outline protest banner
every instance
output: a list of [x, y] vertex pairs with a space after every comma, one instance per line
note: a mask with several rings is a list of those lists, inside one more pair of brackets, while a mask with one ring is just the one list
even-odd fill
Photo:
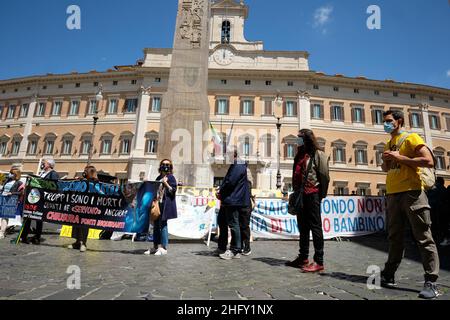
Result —
[[67, 180], [53, 181], [46, 180], [36, 177], [29, 177], [26, 188], [24, 211], [24, 218], [42, 221], [49, 223], [76, 226], [82, 226], [102, 230], [136, 233], [146, 232], [149, 225], [149, 209], [159, 186], [159, 182], [148, 182], [132, 184], [128, 184], [122, 187], [106, 183], [83, 180], [71, 181]]
[[19, 197], [17, 196], [6, 196], [0, 195], [0, 218], [9, 219], [13, 219], [17, 216], [15, 215], [20, 215]]
[[173, 236], [189, 239], [202, 239], [208, 236], [209, 230], [216, 228], [216, 212], [218, 209], [218, 202], [216, 198], [214, 189], [208, 188], [197, 188], [183, 187], [178, 189], [177, 194], [177, 203], [178, 219], [168, 221], [169, 233]]
[[[380, 197], [326, 197], [321, 204], [322, 220], [325, 239], [332, 239], [338, 237], [353, 237], [371, 234], [385, 230], [386, 224], [386, 207], [384, 198]], [[288, 203], [281, 199], [256, 199], [256, 207], [252, 214], [251, 223], [252, 234], [255, 239], [298, 239], [299, 235], [299, 230], [296, 217], [288, 214]]]
[[[74, 227], [63, 225], [60, 232], [60, 237], [73, 238], [72, 232]], [[100, 238], [100, 234], [102, 231], [103, 230], [93, 229], [89, 229], [88, 238], [88, 239], [93, 240], [99, 240]]]

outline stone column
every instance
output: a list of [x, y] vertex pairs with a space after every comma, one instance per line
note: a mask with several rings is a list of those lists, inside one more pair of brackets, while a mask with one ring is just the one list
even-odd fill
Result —
[[419, 106], [422, 112], [423, 121], [424, 129], [425, 141], [428, 146], [433, 150], [433, 144], [432, 135], [429, 122], [429, 105], [424, 103], [420, 105]]
[[145, 147], [146, 139], [145, 135], [147, 128], [147, 118], [149, 105], [150, 101], [150, 97], [151, 87], [142, 86], [140, 90], [137, 113], [136, 118], [133, 146], [130, 159], [129, 179], [134, 181], [138, 181], [142, 179], [141, 173], [144, 173], [144, 179], [148, 178], [148, 171], [150, 167], [146, 158], [145, 157]]
[[299, 121], [299, 125], [300, 129], [311, 129], [311, 108], [310, 95], [307, 91], [303, 91], [299, 90], [298, 93], [298, 107]]
[[18, 156], [21, 161], [25, 159], [27, 151], [28, 141], [28, 137], [32, 132], [33, 117], [34, 117], [36, 107], [37, 103], [37, 95], [33, 95], [30, 102], [29, 107], [28, 114], [26, 119], [26, 123], [24, 129], [23, 138], [21, 142], [19, 151]]
[[150, 97], [151, 87], [145, 88], [146, 87], [141, 87], [140, 91], [138, 111], [136, 118], [135, 136], [134, 140], [132, 154], [131, 152], [132, 157], [144, 157], [145, 153], [145, 135], [147, 128], [147, 118], [149, 105], [150, 101]]

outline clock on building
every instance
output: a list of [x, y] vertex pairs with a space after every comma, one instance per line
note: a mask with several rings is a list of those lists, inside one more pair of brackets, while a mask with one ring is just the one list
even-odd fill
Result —
[[219, 48], [214, 54], [214, 59], [218, 64], [223, 65], [228, 65], [232, 63], [234, 59], [234, 53], [228, 48]]

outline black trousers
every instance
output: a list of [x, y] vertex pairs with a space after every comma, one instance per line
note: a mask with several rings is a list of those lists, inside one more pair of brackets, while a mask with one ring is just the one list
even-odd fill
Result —
[[244, 250], [250, 250], [250, 237], [251, 239], [250, 221], [252, 212], [251, 208], [242, 208], [240, 211], [239, 220], [241, 235], [241, 248]]
[[[24, 226], [23, 231], [21, 237], [21, 239], [26, 239], [30, 233], [31, 225], [32, 220], [27, 218], [24, 223]], [[43, 226], [43, 222], [41, 221], [36, 221], [36, 231], [35, 238], [40, 239], [42, 234]]]
[[226, 215], [225, 210], [226, 209], [222, 206], [219, 211], [218, 218], [219, 234], [218, 245], [218, 249], [222, 251], [226, 251], [228, 246], [228, 227]]
[[320, 210], [320, 200], [318, 194], [313, 194], [311, 195], [304, 195], [304, 208], [297, 216], [297, 220], [300, 232], [300, 257], [303, 261], [309, 258], [310, 234], [312, 231], [313, 241], [315, 251], [314, 260], [317, 264], [322, 265], [324, 264], [324, 240], [321, 215]]
[[85, 227], [75, 226], [73, 227], [72, 236], [76, 239], [76, 243], [79, 244], [82, 242], [85, 246], [86, 245], [88, 237], [89, 231], [89, 229]]

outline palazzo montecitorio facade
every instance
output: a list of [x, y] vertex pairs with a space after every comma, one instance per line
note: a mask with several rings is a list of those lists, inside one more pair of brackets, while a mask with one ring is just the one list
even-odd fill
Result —
[[[381, 155], [388, 137], [383, 130], [383, 110], [400, 109], [406, 114], [406, 130], [420, 134], [436, 154], [438, 175], [450, 180], [450, 89], [386, 80], [373, 80], [362, 77], [348, 77], [340, 74], [330, 75], [309, 69], [309, 53], [302, 51], [265, 51], [263, 41], [247, 41], [244, 36], [245, 24], [250, 9], [242, 2], [223, 0], [212, 4], [208, 94], [211, 111], [211, 124], [228, 141], [226, 134], [233, 127], [233, 142], [249, 162], [256, 189], [276, 189], [278, 165], [278, 147], [280, 147], [280, 165], [283, 190], [290, 189], [296, 136], [300, 127], [313, 129], [330, 158], [331, 181], [330, 194], [343, 195], [355, 192], [361, 195], [383, 194], [385, 189], [385, 175], [381, 169]], [[0, 81], [0, 171], [8, 171], [12, 165], [21, 165], [23, 173], [36, 174], [40, 158], [51, 157], [56, 161], [56, 169], [62, 177], [74, 178], [81, 175], [88, 160], [89, 146], [93, 139], [92, 164], [123, 182], [128, 180], [139, 181], [155, 175], [156, 167], [149, 165], [157, 160], [161, 104], [167, 87], [171, 62], [171, 49], [146, 48], [144, 58], [129, 66], [117, 66], [104, 72], [91, 71], [87, 73], [51, 74]], [[228, 168], [227, 164], [213, 164], [215, 184], [220, 183]], [[93, 118], [97, 109], [99, 119], [93, 136]], [[102, 86], [103, 100], [98, 102], [95, 95]], [[184, 173], [179, 171], [176, 176], [182, 181]], [[279, 138], [277, 128], [278, 117], [281, 125]]]

